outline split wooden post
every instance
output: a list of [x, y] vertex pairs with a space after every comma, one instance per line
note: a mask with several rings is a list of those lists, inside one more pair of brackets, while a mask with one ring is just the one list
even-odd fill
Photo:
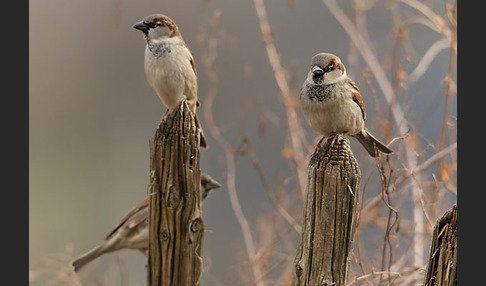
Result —
[[424, 281], [424, 286], [433, 286], [437, 285], [446, 286], [453, 286], [457, 285], [457, 205], [454, 205], [453, 208], [448, 211], [439, 219], [434, 227], [431, 247], [428, 265]]
[[200, 130], [196, 126], [195, 121], [185, 101], [183, 101], [178, 108], [167, 114], [158, 127], [150, 143], [150, 168], [151, 172], [149, 189], [150, 205], [149, 227], [150, 231], [148, 264], [147, 285], [173, 286], [177, 285], [192, 286], [200, 284], [202, 269], [201, 249], [204, 227], [201, 212], [200, 162], [199, 145]]
[[297, 286], [307, 285], [312, 286], [317, 285], [328, 286], [332, 285], [339, 286], [346, 285], [347, 275], [352, 251], [358, 213], [359, 184], [361, 176], [357, 162], [351, 151], [348, 138], [344, 138], [335, 142], [331, 148], [329, 141], [311, 157], [308, 168], [306, 194], [303, 211], [302, 230], [299, 244], [293, 266], [292, 285]]

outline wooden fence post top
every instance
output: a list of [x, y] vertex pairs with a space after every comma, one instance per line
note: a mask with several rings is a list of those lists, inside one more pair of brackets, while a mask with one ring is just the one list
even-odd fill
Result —
[[457, 285], [457, 205], [454, 205], [451, 209], [446, 212], [436, 223], [433, 230], [432, 239], [427, 270], [425, 275], [424, 284], [426, 286], [440, 285], [453, 286]]
[[310, 159], [309, 163], [309, 167], [315, 166], [316, 167], [323, 167], [329, 163], [332, 165], [340, 165], [351, 173], [360, 173], [357, 161], [354, 156], [351, 149], [349, 139], [343, 138], [342, 140], [338, 140], [331, 146], [331, 139], [327, 140], [317, 151]]
[[292, 285], [297, 286], [310, 285], [345, 285], [350, 261], [358, 212], [359, 184], [361, 175], [357, 162], [351, 151], [348, 138], [338, 140], [331, 146], [328, 140], [311, 158], [309, 162], [307, 183], [302, 222], [302, 231], [296, 256], [294, 260], [294, 269], [292, 279]]
[[149, 191], [151, 196], [150, 205], [149, 227], [150, 231], [147, 285], [177, 285], [190, 286], [199, 285], [202, 273], [201, 245], [204, 232], [204, 225], [201, 212], [201, 183], [199, 144], [200, 130], [196, 125], [195, 119], [184, 100], [177, 108], [165, 114], [164, 118], [158, 127], [153, 138], [150, 142], [151, 173]]

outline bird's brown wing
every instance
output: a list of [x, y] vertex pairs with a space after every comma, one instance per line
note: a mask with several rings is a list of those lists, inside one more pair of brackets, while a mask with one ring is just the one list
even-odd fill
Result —
[[107, 239], [113, 235], [119, 229], [123, 226], [125, 225], [129, 228], [133, 228], [144, 221], [148, 218], [149, 203], [150, 197], [148, 196], [142, 201], [137, 205], [134, 207], [125, 215], [114, 229], [106, 238]]
[[184, 47], [186, 48], [189, 53], [190, 57], [189, 60], [192, 68], [197, 78], [197, 72], [195, 62], [191, 52], [188, 46], [184, 42]]
[[360, 107], [362, 114], [364, 120], [366, 117], [365, 109], [363, 99], [359, 90], [355, 82], [350, 79], [348, 79], [348, 82], [351, 87], [351, 91], [353, 96], [353, 101], [357, 103]]

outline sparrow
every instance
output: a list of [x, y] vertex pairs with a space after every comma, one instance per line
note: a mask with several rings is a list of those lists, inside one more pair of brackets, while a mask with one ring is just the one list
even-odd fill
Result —
[[[122, 249], [136, 249], [147, 255], [149, 244], [149, 224], [148, 220], [149, 214], [149, 207], [150, 197], [148, 196], [142, 201], [130, 210], [104, 240], [101, 244], [84, 254], [72, 262], [75, 272], [77, 272], [84, 266], [95, 259], [104, 254], [116, 251]], [[207, 174], [201, 173], [201, 180], [202, 200], [208, 197], [212, 190], [221, 187], [220, 183], [213, 179]]]
[[169, 109], [174, 109], [180, 104], [182, 100], [187, 100], [190, 109], [195, 119], [197, 127], [201, 130], [200, 139], [200, 147], [207, 148], [207, 142], [196, 114], [196, 107], [199, 105], [197, 91], [197, 73], [194, 59], [180, 32], [176, 23], [166, 16], [161, 14], [154, 14], [146, 17], [141, 21], [135, 24], [132, 28], [142, 31], [146, 42], [144, 65], [146, 78], [150, 86], [165, 106]]
[[[362, 96], [356, 84], [349, 77], [344, 66], [339, 57], [329, 53], [319, 53], [312, 57], [311, 64], [311, 68], [304, 82], [300, 92], [300, 101], [304, 116], [307, 122], [313, 130], [323, 135], [323, 138], [319, 141], [318, 147], [324, 138], [337, 135], [337, 136], [348, 135], [357, 139], [372, 157], [376, 157], [378, 154], [377, 150], [387, 154], [392, 153], [392, 150], [373, 136], [365, 126], [365, 122], [366, 114]], [[333, 144], [336, 137], [334, 137]]]

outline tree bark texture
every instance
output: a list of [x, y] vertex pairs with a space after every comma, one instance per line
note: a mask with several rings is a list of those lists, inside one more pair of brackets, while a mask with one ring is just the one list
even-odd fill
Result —
[[345, 285], [352, 251], [358, 213], [359, 186], [361, 175], [357, 162], [351, 151], [348, 138], [335, 141], [332, 147], [328, 141], [312, 156], [309, 163], [306, 192], [303, 213], [302, 231], [293, 269], [292, 285], [306, 285], [310, 286], [319, 285]]
[[150, 204], [149, 228], [150, 230], [147, 285], [175, 286], [184, 285], [190, 286], [199, 285], [202, 271], [201, 247], [204, 230], [204, 226], [201, 213], [200, 161], [199, 146], [200, 131], [196, 126], [194, 118], [184, 100], [178, 108], [165, 115], [165, 119], [159, 125], [150, 143], [150, 167], [151, 171], [149, 188]]
[[453, 286], [457, 285], [457, 205], [454, 205], [453, 208], [446, 212], [437, 222], [434, 228], [429, 260], [425, 277], [424, 285], [427, 286], [439, 285], [444, 286]]

